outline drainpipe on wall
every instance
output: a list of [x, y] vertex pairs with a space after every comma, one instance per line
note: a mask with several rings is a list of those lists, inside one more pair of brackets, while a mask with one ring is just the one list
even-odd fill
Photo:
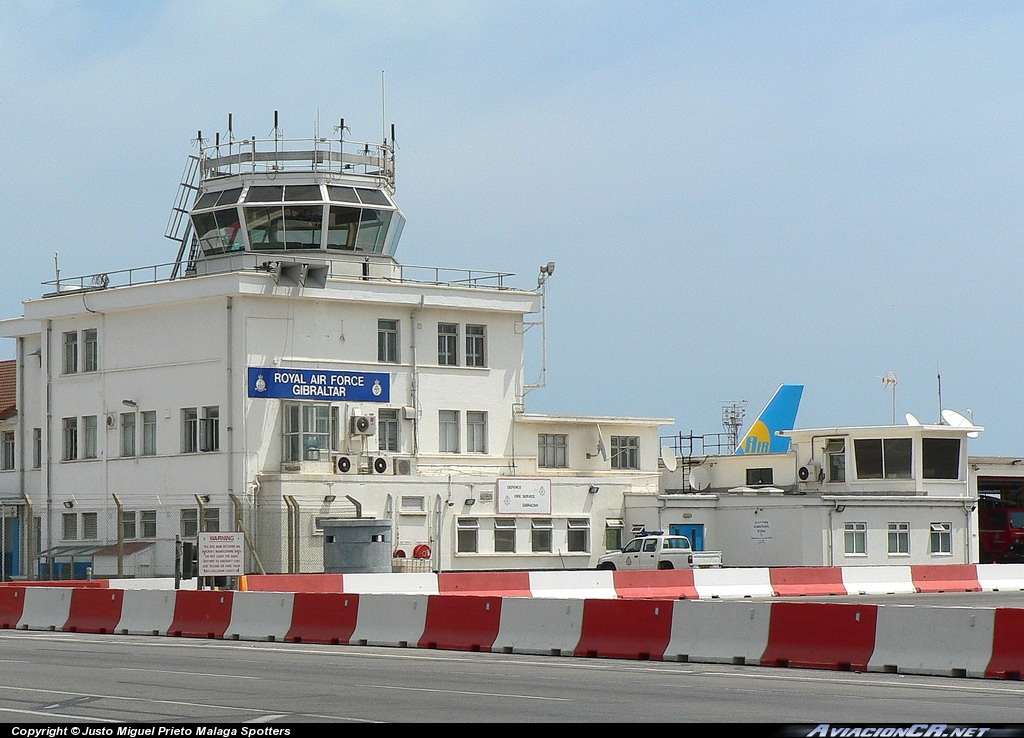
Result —
[[413, 444], [412, 453], [414, 457], [418, 456], [419, 444], [418, 426], [419, 416], [418, 391], [418, 371], [416, 318], [419, 312], [424, 308], [425, 296], [421, 294], [419, 304], [410, 313], [411, 339], [410, 343], [411, 353], [411, 363], [410, 384], [411, 402], [414, 409], [413, 426]]
[[[44, 347], [45, 359], [44, 404], [46, 457], [44, 475], [44, 486], [46, 514], [46, 541], [48, 547], [52, 547], [53, 508], [51, 479], [52, 463], [52, 392], [51, 359], [52, 321], [46, 320]], [[47, 560], [45, 578], [53, 580], [52, 557]], [[37, 568], [34, 564], [33, 549], [29, 550], [29, 562], [33, 570], [33, 580]], [[34, 529], [34, 519], [30, 518], [28, 522], [30, 529]], [[42, 542], [36, 542], [35, 548], [39, 548]]]

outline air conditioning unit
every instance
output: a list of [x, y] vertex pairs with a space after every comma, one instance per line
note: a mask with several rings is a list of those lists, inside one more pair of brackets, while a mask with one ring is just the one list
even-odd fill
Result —
[[415, 460], [408, 458], [400, 457], [393, 459], [391, 466], [394, 474], [403, 476], [410, 475], [414, 475], [416, 472]]
[[111, 412], [106, 414], [105, 422], [108, 429], [113, 429], [117, 427], [117, 413]]
[[387, 457], [375, 457], [372, 462], [372, 468], [374, 473], [383, 474], [390, 472], [392, 465]]
[[342, 455], [337, 455], [332, 458], [333, 464], [333, 469], [336, 474], [353, 474], [358, 473], [358, 465], [357, 461], [348, 456]]
[[373, 415], [353, 415], [350, 419], [350, 432], [357, 435], [374, 435], [376, 432], [376, 417]]
[[805, 465], [801, 466], [798, 471], [798, 477], [801, 482], [818, 482], [820, 471], [820, 465], [814, 461], [810, 461]]

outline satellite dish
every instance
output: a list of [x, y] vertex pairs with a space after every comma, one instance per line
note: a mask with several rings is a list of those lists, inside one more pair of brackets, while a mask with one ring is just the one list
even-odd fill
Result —
[[708, 470], [702, 466], [698, 466], [691, 470], [689, 474], [689, 481], [690, 487], [697, 491], [702, 491], [708, 488], [711, 483], [711, 478]]
[[921, 425], [920, 421], [911, 413], [906, 413], [905, 417], [907, 425]]
[[661, 446], [661, 458], [664, 465], [668, 471], [673, 472], [677, 469], [677, 459], [672, 448], [668, 446]]
[[[973, 422], [954, 410], [948, 409], [942, 409], [941, 414], [944, 421], [951, 426], [961, 428], [969, 427], [971, 428], [975, 427]], [[968, 438], [975, 438], [979, 436], [979, 431], [972, 431], [967, 433]]]

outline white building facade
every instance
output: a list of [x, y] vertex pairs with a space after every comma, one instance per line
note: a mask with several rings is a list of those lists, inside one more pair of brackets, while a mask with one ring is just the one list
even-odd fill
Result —
[[[200, 531], [244, 531], [247, 572], [323, 572], [323, 522], [355, 517], [389, 520], [395, 568], [443, 570], [587, 568], [624, 534], [622, 501], [627, 494], [658, 495], [658, 430], [673, 419], [553, 416], [526, 413], [525, 356], [525, 333], [543, 321], [543, 295], [555, 264], [544, 264], [536, 287], [512, 288], [509, 274], [403, 266], [394, 255], [405, 219], [394, 200], [393, 145], [317, 140], [298, 142], [252, 140], [209, 147], [191, 160], [195, 179], [184, 183], [178, 260], [167, 265], [55, 281], [51, 293], [24, 303], [24, 316], [0, 322], [0, 335], [16, 341], [17, 415], [5, 421], [12, 443], [12, 466], [0, 472], [0, 508], [6, 516], [7, 576], [78, 578], [90, 566], [94, 575], [169, 576], [175, 573], [177, 543], [195, 541]], [[125, 553], [110, 564], [110, 545]]]

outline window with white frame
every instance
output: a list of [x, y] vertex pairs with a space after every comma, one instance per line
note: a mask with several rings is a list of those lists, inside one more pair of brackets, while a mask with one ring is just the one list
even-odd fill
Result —
[[474, 553], [478, 552], [479, 524], [478, 519], [474, 518], [458, 518], [456, 525], [456, 553]]
[[81, 372], [94, 372], [98, 370], [98, 329], [86, 329], [81, 332], [75, 331], [67, 331], [62, 334], [62, 374], [73, 374]]
[[90, 416], [84, 416], [82, 419], [82, 456], [86, 459], [93, 459], [97, 458], [98, 437], [98, 417], [94, 415]]
[[140, 512], [140, 537], [147, 539], [155, 539], [157, 536], [157, 514], [156, 510], [144, 510]]
[[481, 325], [465, 325], [466, 341], [465, 340], [466, 349], [465, 361], [466, 366], [477, 367], [486, 367], [486, 356], [485, 352], [486, 344], [486, 337], [485, 326]]
[[849, 522], [844, 524], [844, 550], [846, 555], [866, 555], [866, 523], [862, 522]]
[[399, 361], [398, 321], [389, 319], [378, 319], [378, 362], [396, 363]]
[[458, 366], [458, 343], [459, 333], [457, 324], [449, 323], [438, 323], [438, 365], [454, 366]]
[[82, 513], [82, 538], [85, 540], [94, 540], [98, 538], [98, 514], [95, 512]]
[[78, 338], [77, 331], [63, 332], [62, 342], [63, 350], [63, 361], [62, 368], [64, 374], [72, 374], [78, 372]]
[[87, 372], [94, 372], [98, 370], [98, 333], [97, 329], [87, 329], [82, 332], [83, 356], [82, 371]]
[[567, 550], [570, 552], [589, 552], [590, 548], [590, 524], [588, 519], [578, 518], [570, 518], [567, 522]]
[[857, 479], [912, 479], [912, 440], [908, 438], [875, 439], [854, 439], [854, 449], [857, 475]]
[[905, 555], [910, 554], [910, 524], [906, 522], [890, 522], [888, 525], [888, 554]]
[[538, 466], [544, 468], [567, 468], [567, 434], [538, 434]]
[[0, 469], [5, 470], [13, 470], [15, 467], [15, 435], [14, 431], [2, 431], [2, 456], [0, 456]]
[[400, 440], [399, 433], [400, 427], [398, 410], [393, 408], [383, 408], [378, 411], [378, 439], [379, 449], [382, 451], [398, 452], [400, 448]]
[[145, 411], [141, 413], [142, 429], [142, 455], [156, 455], [156, 436], [157, 422], [156, 411]]
[[180, 534], [182, 538], [196, 538], [198, 533], [198, 510], [194, 507], [189, 508], [182, 508], [180, 511]]
[[930, 554], [952, 554], [952, 524], [949, 522], [934, 522], [930, 524]]
[[121, 449], [120, 456], [125, 457], [136, 456], [136, 416], [134, 412], [121, 414], [120, 423], [121, 431], [120, 435], [121, 441]]
[[516, 550], [516, 533], [517, 527], [515, 518], [496, 518], [494, 521], [494, 551], [497, 553], [514, 553]]
[[845, 439], [838, 438], [828, 440], [824, 453], [828, 463], [828, 473], [826, 481], [836, 483], [845, 481], [845, 462], [846, 458], [845, 447]]
[[220, 508], [203, 507], [202, 528], [199, 525], [198, 507], [180, 509], [180, 535], [184, 538], [195, 538], [200, 530], [204, 532], [220, 532]]
[[314, 403], [284, 403], [282, 407], [283, 417], [283, 461], [320, 460], [331, 448], [332, 407], [328, 404]]
[[533, 553], [551, 553], [553, 541], [553, 524], [551, 519], [544, 518], [536, 519], [531, 520], [531, 548]]
[[219, 406], [207, 406], [202, 408], [192, 407], [181, 409], [182, 429], [182, 453], [188, 453], [219, 451]]
[[64, 513], [62, 516], [62, 536], [64, 540], [78, 540], [78, 513]]
[[63, 446], [62, 459], [66, 461], [78, 459], [78, 418], [74, 417], [62, 418], [62, 426]]
[[137, 536], [137, 515], [136, 511], [122, 511], [121, 516], [121, 526], [122, 536], [124, 540], [134, 540]]
[[621, 550], [623, 543], [624, 520], [620, 519], [607, 519], [605, 523], [605, 547], [607, 551]]
[[925, 479], [960, 479], [960, 471], [961, 439], [955, 438], [932, 438], [924, 437], [922, 441], [922, 474]]
[[459, 412], [454, 410], [439, 410], [439, 452], [459, 453]]
[[198, 408], [191, 407], [181, 409], [182, 431], [182, 453], [195, 453], [199, 451], [198, 412]]
[[639, 469], [639, 437], [635, 436], [611, 436], [611, 467], [614, 469]]
[[219, 451], [219, 406], [206, 406], [202, 408], [202, 414], [200, 422], [200, 451], [207, 452]]
[[467, 437], [466, 452], [473, 453], [487, 453], [487, 413], [482, 411], [466, 411]]

